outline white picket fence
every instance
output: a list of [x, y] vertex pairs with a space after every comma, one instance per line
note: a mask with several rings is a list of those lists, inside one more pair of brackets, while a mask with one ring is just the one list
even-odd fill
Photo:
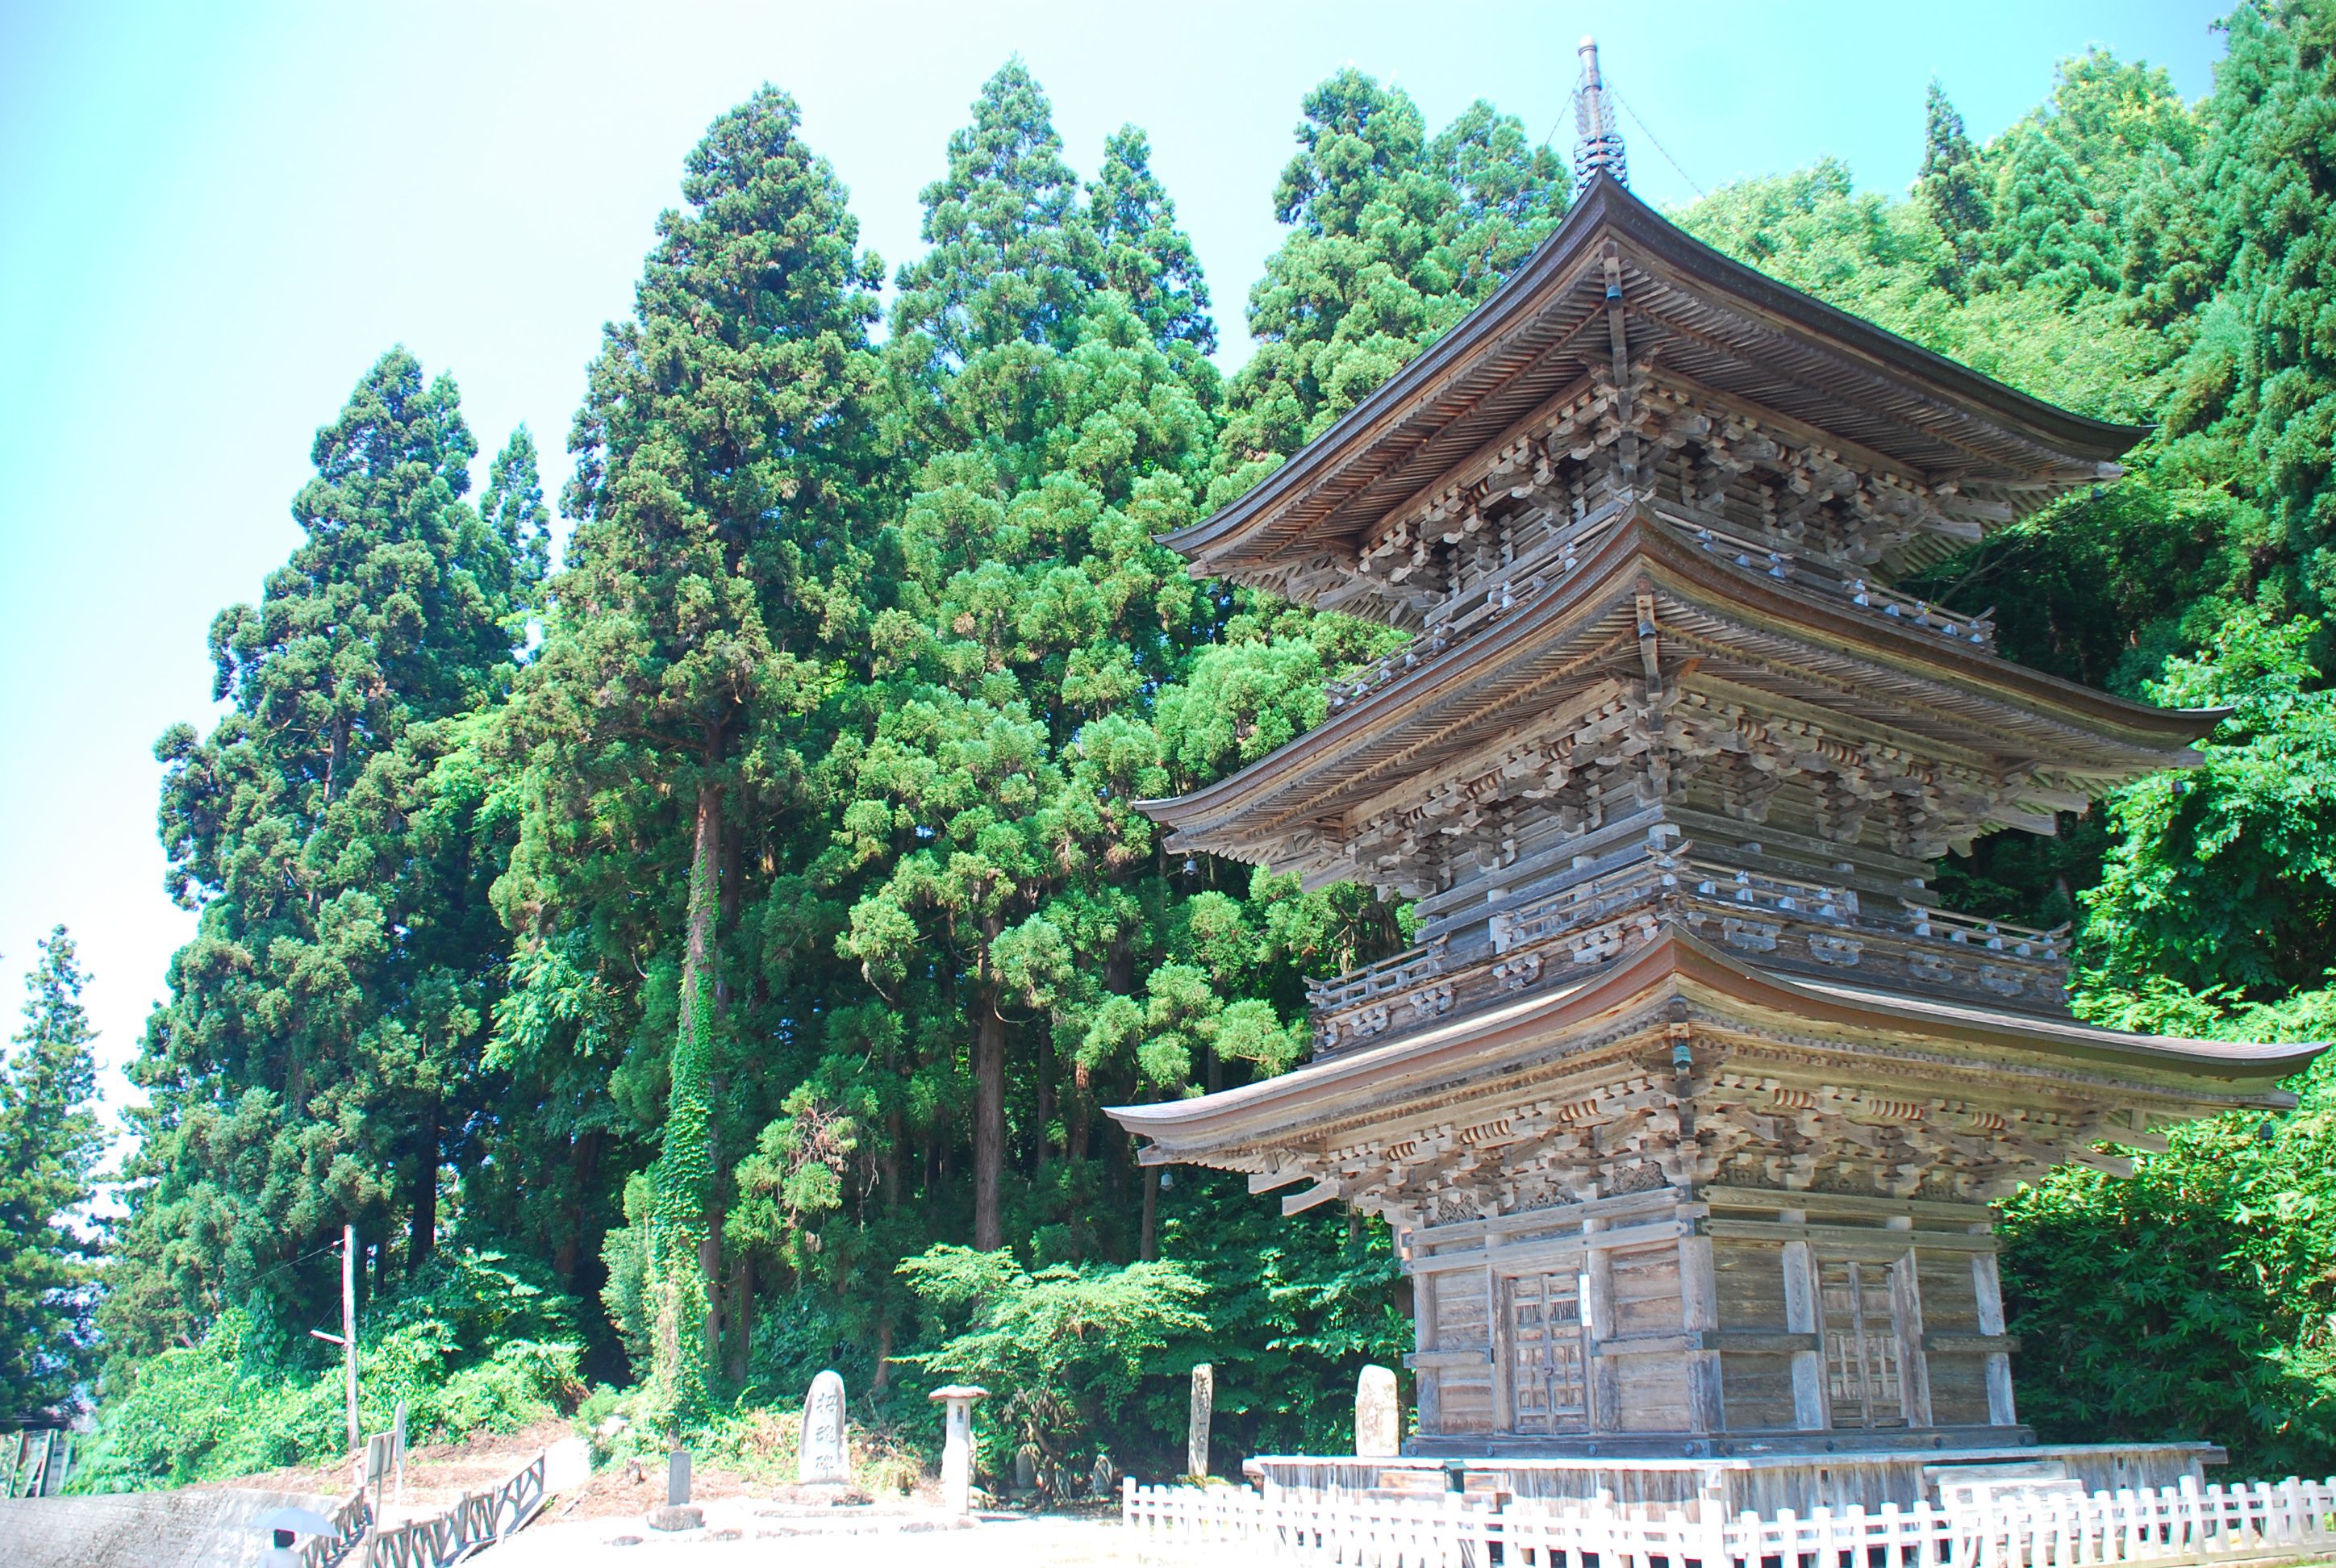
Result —
[[1657, 1518], [1604, 1505], [1511, 1500], [1499, 1508], [1455, 1492], [1439, 1501], [1285, 1496], [1272, 1500], [1244, 1489], [1140, 1486], [1131, 1478], [1123, 1485], [1123, 1520], [1143, 1548], [1225, 1548], [1313, 1568], [2072, 1568], [2094, 1564], [2189, 1562], [2316, 1553], [2336, 1548], [2336, 1481], [2266, 1483], [2000, 1497], [1987, 1506], [1949, 1510], [1932, 1505], [1860, 1507], [1700, 1522], [1674, 1508]]

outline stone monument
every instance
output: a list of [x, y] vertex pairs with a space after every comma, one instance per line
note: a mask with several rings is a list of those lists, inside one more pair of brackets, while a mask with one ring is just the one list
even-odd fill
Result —
[[670, 1532], [700, 1528], [704, 1523], [703, 1510], [692, 1503], [692, 1458], [687, 1449], [676, 1447], [668, 1453], [667, 1500], [665, 1505], [650, 1510], [646, 1521], [652, 1529]]
[[1188, 1433], [1188, 1476], [1204, 1479], [1210, 1473], [1210, 1441], [1213, 1403], [1213, 1368], [1211, 1363], [1200, 1363], [1192, 1368]]
[[799, 1445], [798, 1484], [804, 1485], [847, 1485], [850, 1482], [843, 1383], [839, 1374], [831, 1368], [818, 1373], [808, 1391], [803, 1411]]
[[1400, 1452], [1402, 1407], [1395, 1371], [1384, 1366], [1370, 1365], [1364, 1367], [1358, 1380], [1356, 1406], [1356, 1455], [1359, 1457], [1395, 1457]]

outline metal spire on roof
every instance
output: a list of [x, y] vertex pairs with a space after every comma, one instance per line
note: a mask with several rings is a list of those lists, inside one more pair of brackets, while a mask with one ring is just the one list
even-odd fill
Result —
[[1627, 186], [1627, 170], [1623, 141], [1609, 102], [1599, 63], [1597, 44], [1593, 37], [1584, 35], [1579, 45], [1583, 74], [1576, 97], [1577, 141], [1574, 157], [1577, 189], [1586, 185], [1601, 170]]

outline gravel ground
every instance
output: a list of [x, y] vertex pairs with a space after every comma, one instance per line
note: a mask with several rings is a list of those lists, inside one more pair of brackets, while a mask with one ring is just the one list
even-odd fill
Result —
[[482, 1553], [482, 1568], [642, 1568], [654, 1564], [849, 1564], [851, 1568], [927, 1568], [942, 1553], [953, 1568], [1070, 1568], [1138, 1561], [1118, 1521], [988, 1514], [968, 1520], [910, 1505], [852, 1512], [858, 1517], [837, 1518], [835, 1510], [810, 1511], [740, 1497], [701, 1500], [706, 1524], [701, 1529], [668, 1534], [647, 1528], [639, 1515], [610, 1515], [540, 1523]]

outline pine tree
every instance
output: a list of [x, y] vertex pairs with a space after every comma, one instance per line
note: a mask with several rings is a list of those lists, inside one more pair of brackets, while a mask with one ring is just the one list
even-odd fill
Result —
[[425, 382], [417, 361], [400, 347], [371, 368], [311, 450], [316, 472], [292, 504], [305, 537], [255, 603], [224, 609], [211, 627], [216, 694], [229, 709], [207, 737], [177, 725], [156, 745], [164, 771], [159, 819], [173, 897], [200, 912], [197, 936], [171, 959], [170, 1004], [153, 1014], [131, 1076], [151, 1096], [131, 1121], [141, 1135], [119, 1286], [107, 1301], [108, 1340], [122, 1353], [191, 1334], [262, 1277], [290, 1303], [323, 1288], [275, 1267], [352, 1222], [376, 1239], [404, 1220], [405, 1269], [418, 1267], [436, 1241], [447, 1130], [462, 1125], [500, 957], [478, 857], [493, 852], [443, 763], [464, 747], [461, 726], [508, 687], [544, 546], [534, 522], [508, 515], [491, 527], [464, 500], [474, 448], [451, 378]]
[[[861, 568], [854, 529], [871, 459], [868, 396], [876, 369], [866, 342], [878, 264], [860, 253], [843, 186], [802, 140], [794, 101], [767, 86], [716, 121], [686, 161], [685, 209], [662, 215], [630, 320], [608, 326], [569, 443], [579, 463], [562, 506], [577, 521], [547, 642], [528, 679], [516, 735], [533, 752], [536, 805], [523, 864], [503, 901], [538, 929], [565, 919], [647, 948], [607, 956], [660, 965], [671, 1032], [647, 1254], [656, 1417], [668, 1430], [688, 1426], [704, 1411], [719, 1343], [725, 1178], [743, 1150], [721, 1138], [732, 998], [721, 955], [745, 898], [744, 826], [785, 801], [791, 727], [820, 704], [840, 650], [865, 639], [847, 584]], [[647, 898], [673, 919], [640, 925]]]
[[1076, 177], [1065, 160], [1046, 96], [1017, 54], [985, 83], [970, 124], [951, 135], [947, 174], [920, 194], [926, 212], [920, 235], [931, 248], [924, 258], [900, 269], [892, 326], [900, 355], [927, 374], [963, 365], [977, 352], [1019, 341], [1063, 349], [1075, 343], [1081, 301], [1095, 281], [1102, 260], [1094, 229], [1078, 219]]
[[1941, 83], [1934, 77], [1927, 87], [1925, 111], [1925, 152], [1915, 187], [1936, 228], [1953, 249], [1959, 266], [1953, 278], [1941, 278], [1942, 286], [1954, 287], [1977, 258], [1980, 238], [1990, 224], [1991, 213], [1976, 169], [1976, 155], [1962, 119], [1949, 100]]
[[60, 925], [40, 945], [40, 959], [27, 977], [23, 1026], [0, 1065], [0, 1424], [57, 1422], [76, 1408], [94, 1366], [92, 1245], [79, 1231], [91, 1222], [80, 1213], [94, 1198], [92, 1177], [106, 1144], [94, 1108], [97, 1098], [92, 1031], [80, 998], [85, 981], [72, 940]]
[[1088, 192], [1087, 218], [1101, 252], [1100, 270], [1103, 285], [1125, 296], [1159, 346], [1174, 356], [1181, 346], [1202, 356], [1213, 353], [1217, 341], [1208, 289], [1190, 240], [1176, 226], [1174, 205], [1150, 166], [1150, 141], [1140, 128], [1128, 123], [1106, 139], [1103, 163]]
[[1479, 101], [1432, 141], [1409, 95], [1349, 67], [1309, 93], [1297, 135], [1300, 149], [1283, 171], [1275, 193], [1275, 216], [1293, 229], [1249, 295], [1249, 323], [1260, 347], [1234, 381], [1213, 502], [1235, 497], [1440, 336], [1521, 263], [1563, 213], [1566, 185], [1552, 151], [1528, 144], [1521, 123]]

